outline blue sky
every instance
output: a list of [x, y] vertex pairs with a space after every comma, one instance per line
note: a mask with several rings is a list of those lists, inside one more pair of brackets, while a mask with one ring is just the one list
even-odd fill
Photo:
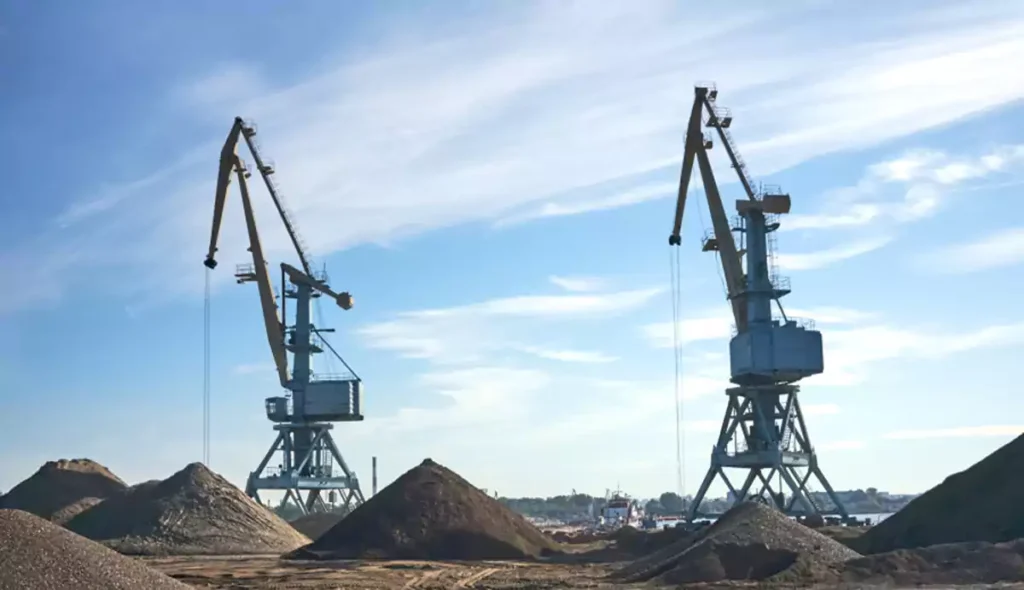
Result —
[[[835, 486], [923, 491], [1022, 432], [1024, 403], [1011, 370], [1024, 348], [1024, 313], [1017, 299], [1024, 282], [1024, 227], [1014, 207], [1024, 187], [1024, 77], [1012, 75], [1012, 64], [1024, 62], [1024, 6], [1015, 2], [902, 2], [881, 21], [866, 2], [792, 1], [770, 11], [752, 0], [727, 13], [680, 3], [452, 2], [417, 8], [411, 3], [304, 2], [281, 8], [262, 0], [231, 8], [196, 2], [159, 3], [154, 7], [99, 0], [47, 11], [43, 3], [6, 4], [0, 11], [0, 146], [6, 169], [1, 221], [0, 370], [5, 392], [0, 424], [0, 489], [7, 489], [49, 459], [85, 455], [107, 464], [128, 481], [163, 477], [201, 456], [203, 260], [210, 224], [217, 152], [234, 115], [251, 116], [315, 260], [327, 264], [334, 287], [354, 293], [354, 310], [323, 309], [336, 347], [366, 382], [365, 422], [338, 428], [336, 439], [368, 488], [370, 456], [377, 455], [384, 483], [429, 455], [482, 486], [509, 495], [544, 495], [617, 486], [642, 496], [676, 488], [676, 464], [668, 236], [684, 128], [695, 80], [714, 80], [736, 117], [733, 133], [755, 179], [783, 185], [795, 202], [779, 236], [779, 264], [794, 284], [786, 309], [816, 320], [826, 343], [826, 373], [806, 381], [802, 398], [823, 468]], [[278, 392], [261, 326], [255, 287], [234, 285], [231, 267], [247, 259], [241, 211], [233, 194], [226, 216], [213, 302], [212, 466], [240, 484], [273, 440], [261, 400]], [[698, 251], [708, 214], [698, 192], [683, 227], [685, 488], [693, 493], [705, 469], [724, 406], [729, 315], [713, 258]], [[272, 264], [295, 259], [264, 191], [254, 188], [260, 229]], [[741, 195], [718, 149], [713, 154], [727, 203]]]

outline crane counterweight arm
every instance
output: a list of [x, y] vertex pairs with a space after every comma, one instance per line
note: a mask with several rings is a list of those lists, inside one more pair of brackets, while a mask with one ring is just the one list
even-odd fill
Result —
[[338, 306], [346, 310], [352, 309], [354, 302], [352, 296], [347, 292], [338, 293], [333, 290], [323, 282], [315, 279], [306, 273], [286, 263], [281, 264], [282, 269], [288, 276], [292, 282], [305, 284], [331, 298], [336, 302]]
[[236, 166], [236, 148], [242, 128], [241, 119], [236, 118], [221, 151], [216, 189], [212, 228], [208, 252], [204, 265], [211, 269], [215, 268], [217, 264], [215, 257], [227, 194], [230, 185], [232, 172]]

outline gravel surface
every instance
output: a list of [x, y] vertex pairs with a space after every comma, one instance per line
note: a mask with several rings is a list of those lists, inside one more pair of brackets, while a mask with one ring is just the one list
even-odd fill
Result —
[[281, 554], [310, 543], [308, 539], [271, 511], [253, 501], [231, 483], [199, 463], [194, 463], [165, 480], [139, 484], [120, 494], [110, 497], [72, 518], [66, 525], [70, 530], [102, 543], [122, 553], [137, 555], [242, 554]]
[[0, 509], [0, 590], [185, 590], [191, 587], [155, 570], [132, 558], [124, 556], [29, 513], [18, 510]]

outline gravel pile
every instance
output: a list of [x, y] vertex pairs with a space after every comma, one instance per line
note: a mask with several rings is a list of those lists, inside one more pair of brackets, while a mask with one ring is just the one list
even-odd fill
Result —
[[862, 553], [879, 553], [898, 549], [970, 541], [1001, 542], [1024, 537], [1024, 459], [1024, 434], [998, 449], [966, 470], [950, 476], [940, 484], [912, 501], [897, 513], [884, 520], [850, 544]]
[[285, 556], [296, 559], [350, 559], [359, 558], [457, 560], [531, 558], [557, 550], [557, 544], [521, 516], [481, 491], [450, 470], [427, 458], [352, 512], [307, 547]]
[[123, 553], [137, 555], [207, 555], [283, 553], [305, 545], [310, 540], [272, 512], [254, 502], [229, 482], [199, 463], [194, 463], [165, 480], [146, 482], [106, 499], [72, 518], [66, 525], [69, 529]]
[[175, 580], [129, 557], [120, 555], [101, 545], [66, 530], [37, 516], [20, 510], [0, 509], [0, 590], [185, 590], [192, 587]]
[[13, 488], [0, 499], [0, 508], [23, 510], [47, 519], [52, 519], [59, 513], [59, 520], [66, 522], [68, 513], [65, 509], [72, 505], [94, 498], [103, 499], [119, 493], [127, 488], [125, 483], [104, 466], [89, 459], [62, 460], [46, 462], [36, 473]]
[[728, 580], [768, 580], [778, 577], [788, 583], [808, 583], [831, 572], [831, 566], [861, 556], [856, 552], [762, 504], [749, 502], [735, 506], [712, 525], [691, 538], [683, 538], [662, 549], [629, 564], [612, 575], [617, 580], [632, 583], [652, 581], [670, 584], [717, 582]]

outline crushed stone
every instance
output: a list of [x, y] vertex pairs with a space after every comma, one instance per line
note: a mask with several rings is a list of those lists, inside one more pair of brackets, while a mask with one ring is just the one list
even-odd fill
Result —
[[527, 559], [558, 551], [558, 545], [522, 517], [475, 487], [457, 474], [427, 458], [353, 511], [310, 545], [284, 557], [296, 559], [354, 559], [358, 558], [460, 560], [501, 559]]
[[768, 580], [785, 571], [790, 575], [789, 582], [809, 582], [829, 572], [829, 566], [859, 557], [858, 553], [831, 539], [790, 519], [775, 509], [759, 503], [747, 502], [733, 507], [713, 524], [690, 538], [682, 538], [664, 548], [629, 564], [612, 574], [613, 579], [630, 583], [655, 581], [668, 584], [709, 583], [730, 580]]
[[28, 512], [10, 509], [0, 509], [0, 582], [0, 590], [139, 590], [185, 590], [191, 587], [151, 568], [135, 559], [121, 555], [97, 543], [84, 538]]
[[885, 552], [897, 549], [970, 541], [1001, 542], [1024, 537], [1024, 465], [1024, 434], [998, 449], [966, 470], [952, 475], [935, 487], [913, 500], [898, 512], [882, 521], [850, 544], [864, 554]]
[[283, 553], [308, 544], [308, 539], [271, 511], [253, 501], [229, 482], [200, 463], [193, 463], [165, 480], [147, 482], [134, 486], [91, 507], [69, 520], [66, 525], [70, 530], [102, 543], [122, 553], [137, 555], [206, 555]]
[[89, 459], [63, 459], [47, 462], [34, 474], [14, 487], [0, 499], [0, 508], [22, 510], [50, 520], [59, 513], [61, 518], [66, 518], [65, 508], [89, 498], [106, 498], [119, 493], [126, 489], [127, 485], [106, 467]]

